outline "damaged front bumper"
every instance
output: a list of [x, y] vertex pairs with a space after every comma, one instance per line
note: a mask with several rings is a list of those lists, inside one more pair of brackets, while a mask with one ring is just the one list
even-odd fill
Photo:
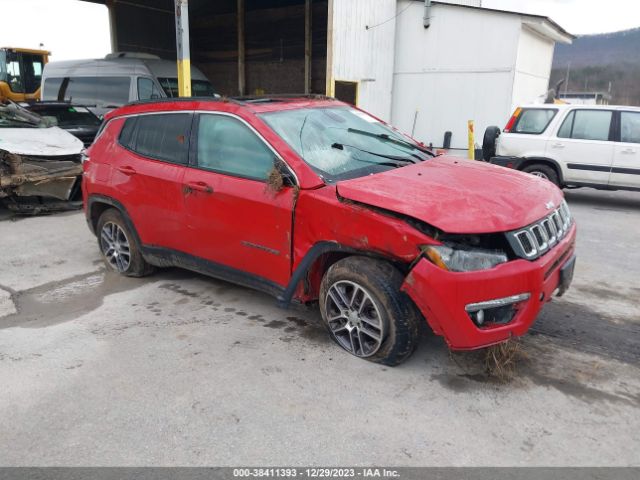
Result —
[[0, 150], [0, 199], [6, 207], [14, 211], [31, 214], [80, 208], [82, 204], [80, 191], [82, 168], [80, 155], [52, 156], [30, 156], [15, 154]]
[[412, 299], [437, 335], [442, 335], [452, 350], [470, 350], [486, 347], [526, 333], [535, 320], [544, 304], [550, 300], [555, 292], [564, 293], [570, 281], [575, 261], [575, 248], [576, 228], [575, 223], [564, 239], [544, 256], [535, 261], [519, 259], [500, 265], [489, 270], [460, 273], [445, 271], [424, 258], [419, 261], [406, 278], [402, 288]]

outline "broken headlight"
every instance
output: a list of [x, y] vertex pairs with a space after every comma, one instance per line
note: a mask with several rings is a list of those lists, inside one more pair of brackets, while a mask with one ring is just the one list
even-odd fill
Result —
[[458, 248], [447, 246], [424, 246], [422, 249], [425, 255], [431, 262], [447, 271], [458, 272], [466, 272], [490, 269], [509, 260], [505, 252], [478, 249]]

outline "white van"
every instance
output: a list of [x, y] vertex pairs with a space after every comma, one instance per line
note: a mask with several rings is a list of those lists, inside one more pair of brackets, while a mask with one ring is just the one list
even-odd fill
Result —
[[[175, 61], [163, 60], [152, 54], [119, 52], [107, 55], [104, 59], [79, 60], [52, 62], [45, 65], [42, 78], [42, 101], [65, 101], [75, 104], [89, 106], [93, 112], [100, 116], [113, 109], [133, 101], [178, 96], [177, 66]], [[192, 82], [192, 96], [197, 97], [217, 96], [212, 85], [200, 70], [192, 66], [191, 70]]]

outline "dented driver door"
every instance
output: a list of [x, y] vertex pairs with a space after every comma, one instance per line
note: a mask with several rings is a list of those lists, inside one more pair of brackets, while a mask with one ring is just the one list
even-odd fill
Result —
[[290, 276], [291, 262], [291, 234], [294, 191], [292, 187], [273, 188], [267, 181], [277, 155], [272, 149], [247, 123], [232, 115], [216, 113], [198, 115], [195, 123], [190, 164], [184, 177], [183, 192], [190, 247], [190, 253], [201, 259], [236, 271], [225, 271], [226, 276], [247, 273], [259, 282], [265, 279], [282, 286], [286, 285]]

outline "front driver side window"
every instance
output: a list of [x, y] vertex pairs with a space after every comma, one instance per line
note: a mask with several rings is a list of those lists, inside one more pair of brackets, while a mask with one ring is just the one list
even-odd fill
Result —
[[274, 166], [275, 155], [267, 145], [248, 127], [238, 119], [224, 115], [202, 114], [199, 119], [197, 149], [197, 165], [202, 168], [234, 176], [264, 181]]

